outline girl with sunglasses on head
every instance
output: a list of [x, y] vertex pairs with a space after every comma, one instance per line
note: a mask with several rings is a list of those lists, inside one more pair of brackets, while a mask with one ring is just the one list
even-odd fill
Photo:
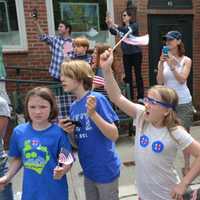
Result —
[[[123, 96], [114, 78], [111, 68], [113, 57], [112, 49], [101, 55], [100, 66], [102, 67], [104, 74], [104, 80], [108, 95], [112, 102], [128, 115], [134, 118], [134, 125], [136, 126], [135, 147], [136, 177], [136, 182], [138, 190], [138, 194], [141, 200], [173, 200], [171, 199], [181, 200], [184, 193], [188, 186], [200, 171], [200, 144], [195, 140], [186, 131], [179, 123], [175, 110], [178, 103], [178, 96], [174, 90], [163, 86], [154, 86], [147, 91], [147, 96], [144, 100], [144, 106], [139, 104], [133, 103]], [[173, 165], [178, 149], [191, 154], [195, 157], [194, 163], [185, 177], [181, 181]]]
[[[137, 99], [142, 99], [144, 96], [144, 88], [142, 74], [141, 70], [142, 58], [142, 51], [140, 47], [135, 45], [131, 45], [126, 43], [122, 41], [121, 46], [123, 57], [123, 62], [125, 74], [125, 79], [124, 77], [125, 82], [129, 84], [131, 89], [131, 97], [133, 100], [133, 94], [132, 90], [133, 86], [132, 69], [133, 65], [134, 67], [135, 76], [137, 88]], [[135, 20], [136, 17], [133, 17], [133, 13], [128, 9], [127, 9], [122, 12], [122, 26], [117, 26], [119, 25], [114, 24], [113, 20], [109, 14], [106, 18], [106, 22], [110, 32], [114, 35], [118, 35], [122, 38], [129, 30], [130, 28], [132, 31], [131, 35], [138, 36], [139, 34], [139, 29], [138, 24]]]
[[[163, 38], [169, 51], [165, 52], [166, 51], [162, 52], [158, 65], [158, 69], [157, 80], [158, 84], [164, 85], [170, 88], [173, 88], [177, 92], [179, 99], [178, 105], [176, 109], [178, 116], [181, 120], [182, 125], [187, 129], [188, 133], [192, 124], [193, 114], [192, 97], [190, 93], [189, 89], [187, 85], [187, 81], [191, 70], [192, 61], [189, 57], [185, 56], [185, 52], [184, 45], [182, 41], [182, 34], [178, 31], [169, 31]], [[189, 171], [190, 165], [190, 157], [188, 153], [184, 153], [184, 159], [185, 165], [182, 170], [183, 176]]]

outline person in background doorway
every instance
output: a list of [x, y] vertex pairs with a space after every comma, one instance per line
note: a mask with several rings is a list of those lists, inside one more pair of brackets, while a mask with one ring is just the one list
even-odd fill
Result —
[[[134, 65], [135, 79], [136, 77], [137, 95], [137, 99], [143, 99], [144, 95], [144, 86], [142, 74], [141, 70], [142, 58], [142, 51], [140, 47], [138, 46], [128, 44], [122, 41], [121, 46], [122, 51], [123, 55], [123, 62], [125, 74], [125, 79], [124, 77], [125, 82], [129, 84], [131, 89], [131, 98], [133, 99], [133, 86], [132, 69]], [[136, 36], [140, 35], [139, 34], [139, 28], [138, 24], [135, 18], [134, 20], [132, 14], [129, 9], [122, 11], [122, 25], [120, 26], [114, 24], [113, 19], [109, 16], [107, 16], [106, 21], [108, 27], [110, 32], [114, 35], [118, 35], [122, 38], [129, 30], [130, 28], [132, 31], [131, 35]]]

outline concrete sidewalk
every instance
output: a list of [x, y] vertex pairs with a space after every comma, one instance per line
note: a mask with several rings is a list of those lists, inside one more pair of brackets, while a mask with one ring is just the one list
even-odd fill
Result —
[[[134, 166], [126, 166], [122, 165], [121, 171], [119, 191], [120, 195], [120, 200], [136, 200], [137, 198], [137, 191], [134, 180], [135, 174]], [[71, 173], [68, 173], [69, 193], [69, 200], [75, 200], [73, 188], [78, 197], [78, 200], [85, 200], [84, 194], [83, 183], [83, 177], [78, 174], [81, 170], [78, 160], [74, 165], [72, 169]], [[122, 136], [117, 143], [117, 150], [119, 153], [122, 162], [135, 160], [134, 159], [133, 149], [134, 145], [134, 137]], [[22, 169], [16, 176], [13, 180], [13, 188], [15, 193], [19, 195], [21, 191], [22, 175]], [[177, 168], [180, 175], [181, 175], [181, 169], [183, 165], [183, 157], [180, 151], [177, 157], [175, 165]], [[200, 142], [200, 126], [195, 126], [197, 127], [192, 127], [191, 132], [192, 136]], [[196, 188], [200, 187], [200, 177], [198, 177], [193, 183], [192, 188]]]

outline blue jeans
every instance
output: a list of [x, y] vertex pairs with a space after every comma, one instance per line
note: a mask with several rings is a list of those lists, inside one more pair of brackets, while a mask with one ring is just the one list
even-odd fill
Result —
[[4, 190], [0, 192], [0, 200], [13, 200], [13, 198], [12, 185], [10, 182], [4, 189]]

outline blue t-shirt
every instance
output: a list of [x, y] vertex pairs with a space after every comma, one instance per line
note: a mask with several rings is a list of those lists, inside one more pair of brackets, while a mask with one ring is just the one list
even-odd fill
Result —
[[15, 128], [11, 138], [9, 156], [21, 158], [24, 168], [23, 185], [22, 200], [53, 200], [57, 199], [62, 200], [68, 200], [68, 188], [67, 183], [66, 176], [64, 176], [59, 180], [53, 180], [53, 170], [58, 163], [58, 156], [62, 147], [66, 149], [67, 151], [71, 151], [71, 146], [66, 135], [61, 128], [54, 124], [45, 130], [39, 131], [33, 129], [31, 123], [27, 123], [19, 125]]
[[76, 127], [75, 134], [75, 139], [78, 146], [78, 153], [81, 166], [82, 166], [84, 175], [90, 179], [98, 183], [107, 183], [111, 182], [119, 176], [120, 172], [120, 161], [115, 149], [115, 143], [113, 142], [105, 136], [103, 134], [93, 121], [90, 118], [87, 113], [86, 105], [87, 97], [91, 95], [96, 97], [96, 104], [97, 102], [96, 109], [97, 113], [106, 121], [112, 123], [119, 120], [118, 117], [112, 108], [106, 97], [99, 93], [95, 92], [89, 92], [79, 100], [74, 101], [70, 109], [70, 115], [71, 119], [77, 120], [81, 123], [81, 127]]

